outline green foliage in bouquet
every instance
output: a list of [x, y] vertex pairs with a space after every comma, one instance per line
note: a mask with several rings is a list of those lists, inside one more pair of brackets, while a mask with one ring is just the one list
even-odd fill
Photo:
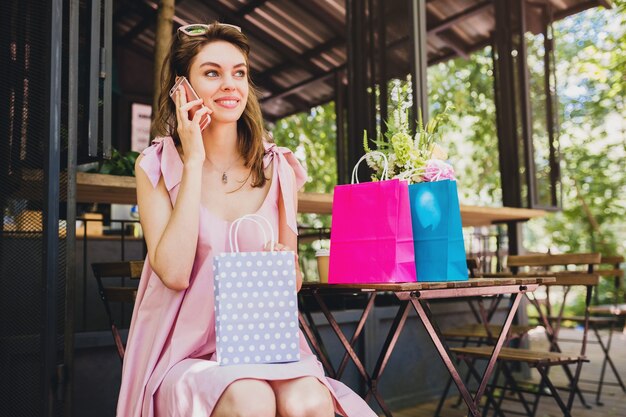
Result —
[[[363, 142], [364, 149], [367, 155], [366, 160], [368, 165], [374, 172], [372, 180], [379, 180], [382, 176], [384, 165], [383, 158], [378, 154], [370, 154], [374, 151], [382, 152], [388, 159], [388, 178], [397, 177], [408, 179], [410, 183], [420, 182], [422, 173], [428, 161], [434, 157], [439, 157], [434, 154], [441, 137], [440, 127], [447, 122], [453, 109], [453, 106], [447, 106], [444, 110], [433, 117], [424, 125], [422, 114], [419, 110], [415, 134], [412, 134], [408, 121], [408, 109], [400, 109], [394, 111], [390, 120], [385, 122], [387, 127], [386, 133], [372, 140], [368, 139], [367, 130], [364, 131]], [[375, 146], [372, 150], [369, 145], [370, 140]]]

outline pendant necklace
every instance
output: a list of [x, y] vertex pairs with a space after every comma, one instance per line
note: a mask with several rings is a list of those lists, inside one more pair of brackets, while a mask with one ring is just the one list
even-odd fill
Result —
[[[221, 182], [225, 185], [227, 185], [228, 181], [228, 177], [227, 173], [234, 165], [240, 158], [241, 157], [237, 157], [226, 169], [222, 171]], [[215, 164], [207, 157], [207, 158], [211, 164], [212, 165], [217, 168]], [[220, 171], [222, 170], [217, 170]]]

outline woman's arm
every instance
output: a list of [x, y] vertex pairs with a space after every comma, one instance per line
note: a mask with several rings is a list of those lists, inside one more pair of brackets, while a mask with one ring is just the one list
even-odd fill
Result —
[[[297, 236], [288, 225], [286, 218], [286, 212], [281, 190], [279, 190], [279, 198], [278, 202], [279, 212], [279, 243], [285, 246], [290, 250], [295, 251], [296, 279], [296, 288], [298, 292], [301, 288], [303, 279], [300, 268], [298, 254]], [[293, 196], [294, 200], [294, 209], [297, 214], [298, 200], [298, 194], [296, 189], [294, 187], [294, 192]], [[295, 184], [296, 180], [295, 173], [291, 170], [289, 170], [290, 174], [292, 177], [292, 183]]]
[[137, 197], [141, 222], [148, 251], [148, 255], [151, 267], [167, 287], [174, 290], [185, 290], [188, 286], [196, 250], [199, 227], [201, 183], [202, 173], [202, 160], [194, 159], [185, 162], [176, 202], [173, 208], [162, 176], [157, 187], [153, 187], [147, 175], [139, 165], [142, 155], [137, 160], [135, 169], [137, 185]]
[[168, 288], [175, 290], [185, 290], [188, 286], [195, 256], [199, 229], [200, 204], [202, 169], [206, 156], [200, 126], [200, 119], [211, 112], [206, 105], [196, 112], [192, 120], [188, 118], [189, 109], [203, 103], [202, 99], [187, 102], [183, 86], [175, 94], [177, 132], [179, 136], [184, 154], [183, 173], [176, 200], [173, 209], [169, 195], [162, 177], [154, 188], [140, 165], [141, 157], [136, 160], [137, 197], [141, 222], [148, 250], [149, 261], [154, 271]]

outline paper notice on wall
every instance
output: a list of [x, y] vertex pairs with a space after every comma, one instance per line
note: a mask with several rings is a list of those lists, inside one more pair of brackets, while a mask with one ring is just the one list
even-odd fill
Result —
[[133, 151], [140, 152], [149, 146], [150, 140], [151, 112], [152, 109], [150, 105], [138, 103], [133, 103], [131, 107], [132, 118], [131, 121], [131, 150]]

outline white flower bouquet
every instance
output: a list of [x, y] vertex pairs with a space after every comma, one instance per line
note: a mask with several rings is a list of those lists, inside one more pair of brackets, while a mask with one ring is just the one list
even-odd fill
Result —
[[391, 120], [386, 122], [387, 130], [385, 134], [372, 141], [377, 149], [370, 149], [367, 131], [364, 131], [363, 143], [366, 154], [366, 162], [373, 171], [372, 180], [376, 181], [381, 178], [384, 167], [383, 156], [372, 151], [382, 152], [387, 158], [388, 164], [388, 177], [406, 179], [410, 184], [448, 179], [455, 179], [453, 167], [445, 162], [447, 154], [438, 143], [441, 137], [440, 128], [449, 118], [449, 112], [454, 107], [448, 106], [440, 113], [436, 115], [424, 126], [422, 115], [420, 111], [415, 134], [411, 134], [408, 119], [408, 109], [394, 110]]

